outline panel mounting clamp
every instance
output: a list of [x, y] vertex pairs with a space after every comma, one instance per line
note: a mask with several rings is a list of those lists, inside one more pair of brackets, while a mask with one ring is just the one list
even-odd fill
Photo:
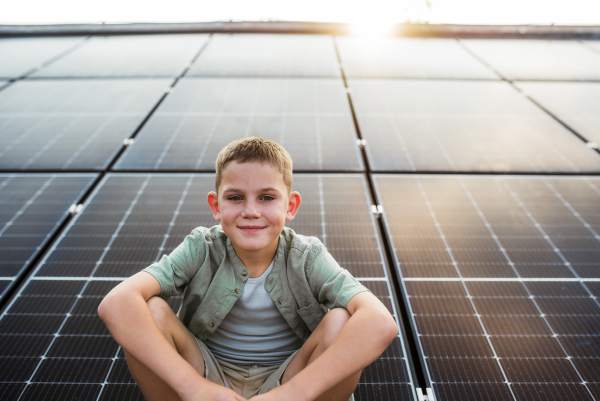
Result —
[[423, 394], [423, 392], [421, 388], [417, 388], [418, 401], [435, 401], [435, 400], [432, 389], [430, 388], [425, 388], [426, 394]]
[[383, 213], [383, 209], [382, 205], [371, 205], [371, 212], [377, 217], [378, 217]]
[[132, 138], [127, 138], [123, 140], [123, 145], [128, 146], [132, 145], [134, 143], [134, 139]]
[[164, 93], [170, 93], [175, 89], [172, 87], [166, 87], [164, 91]]
[[362, 147], [366, 146], [366, 140], [364, 139], [356, 139], [356, 142], [357, 146]]
[[594, 142], [586, 142], [585, 146], [591, 149], [599, 149], [599, 147], [598, 143]]
[[73, 204], [69, 207], [68, 212], [72, 215], [74, 215], [78, 213], [82, 210], [83, 206], [83, 204]]

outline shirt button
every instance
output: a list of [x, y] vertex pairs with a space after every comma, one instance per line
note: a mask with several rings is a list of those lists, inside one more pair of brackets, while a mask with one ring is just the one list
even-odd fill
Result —
[[248, 274], [248, 272], [247, 271], [243, 271], [242, 274], [242, 276], [246, 277]]
[[214, 323], [213, 322], [209, 322], [208, 325], [210, 328], [214, 327]]
[[237, 288], [234, 290], [236, 294], [239, 294], [240, 293], [240, 289], [238, 288]]

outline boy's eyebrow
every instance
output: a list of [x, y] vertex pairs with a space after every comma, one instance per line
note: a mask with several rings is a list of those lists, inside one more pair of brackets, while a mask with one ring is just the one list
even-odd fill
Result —
[[[266, 187], [268, 188], [263, 188], [258, 191], [260, 192], [264, 192], [275, 191], [279, 192], [280, 191], [276, 188], [272, 187]], [[224, 193], [233, 192], [244, 192], [243, 190], [236, 188], [229, 188], [225, 190], [224, 189]]]

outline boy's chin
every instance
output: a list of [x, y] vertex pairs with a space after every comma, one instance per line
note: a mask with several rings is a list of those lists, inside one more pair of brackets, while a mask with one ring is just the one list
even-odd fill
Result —
[[247, 252], [254, 252], [263, 250], [268, 247], [276, 241], [278, 237], [271, 240], [263, 239], [245, 239], [241, 241], [232, 241], [236, 248], [240, 249]]

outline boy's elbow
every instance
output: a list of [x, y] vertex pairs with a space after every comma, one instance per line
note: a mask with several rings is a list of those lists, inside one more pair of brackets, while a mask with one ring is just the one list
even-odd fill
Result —
[[115, 308], [116, 301], [114, 293], [110, 293], [106, 295], [99, 305], [97, 311], [98, 314], [101, 320], [106, 324], [110, 321], [111, 313]]
[[388, 315], [388, 319], [387, 317], [386, 322], [385, 329], [381, 331], [384, 333], [384, 340], [388, 345], [397, 337], [399, 333], [398, 326], [395, 321], [391, 315]]

